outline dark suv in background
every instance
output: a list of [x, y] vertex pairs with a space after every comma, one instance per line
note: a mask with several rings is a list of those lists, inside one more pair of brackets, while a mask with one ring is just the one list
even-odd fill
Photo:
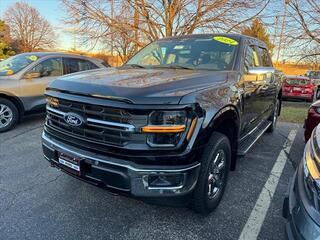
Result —
[[26, 53], [17, 55], [0, 62], [0, 133], [9, 130], [14, 127], [22, 116], [34, 110], [44, 109], [46, 102], [44, 92], [49, 83], [58, 77], [67, 74], [100, 68], [104, 68], [108, 66], [101, 60], [78, 55], [52, 52], [48, 53], [42, 52], [36, 52], [34, 53]]
[[288, 239], [302, 240], [303, 239], [311, 240], [315, 239], [316, 240], [320, 238], [320, 124], [314, 130], [309, 140], [307, 141], [303, 157], [299, 164], [290, 184], [288, 193], [284, 201], [283, 210], [283, 216], [287, 218], [286, 231]]
[[272, 132], [275, 127], [281, 104], [281, 87], [282, 75], [274, 70], [266, 45], [259, 40], [241, 35], [222, 35], [207, 34], [183, 36], [163, 39], [152, 43], [145, 47], [122, 67], [90, 71], [60, 78], [49, 85], [46, 92], [47, 98], [47, 117], [42, 137], [44, 157], [54, 166], [75, 177], [101, 187], [133, 196], [149, 202], [164, 204], [191, 204], [196, 211], [205, 214], [210, 213], [220, 202], [227, 183], [229, 169], [235, 169], [238, 155], [244, 155], [265, 131]]

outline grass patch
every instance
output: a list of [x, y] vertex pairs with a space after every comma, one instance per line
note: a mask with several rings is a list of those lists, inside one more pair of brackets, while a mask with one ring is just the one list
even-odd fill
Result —
[[306, 117], [307, 117], [308, 107], [309, 106], [283, 106], [281, 112], [281, 114], [279, 118], [279, 121], [286, 122], [303, 124]]

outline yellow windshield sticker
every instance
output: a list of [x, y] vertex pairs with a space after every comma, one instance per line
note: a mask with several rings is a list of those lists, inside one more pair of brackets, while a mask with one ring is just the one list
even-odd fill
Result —
[[0, 71], [5, 71], [10, 68], [9, 67], [9, 66], [8, 67], [7, 65], [2, 67], [1, 66]]
[[212, 38], [217, 41], [222, 43], [231, 45], [235, 46], [239, 44], [236, 40], [226, 37], [220, 36], [216, 36]]
[[14, 73], [11, 69], [9, 70], [8, 70], [6, 74], [9, 75], [15, 74]]
[[184, 45], [177, 45], [173, 48], [176, 50], [184, 49]]
[[33, 55], [28, 57], [31, 61], [35, 61], [39, 58], [37, 56]]

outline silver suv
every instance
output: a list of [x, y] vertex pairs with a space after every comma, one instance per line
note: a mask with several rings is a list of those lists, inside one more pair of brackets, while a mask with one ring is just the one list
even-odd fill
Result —
[[59, 53], [52, 53], [36, 52], [34, 53], [26, 53], [17, 55], [1, 62], [0, 63], [0, 132], [3, 132], [13, 128], [21, 118], [24, 115], [39, 110], [44, 109], [46, 102], [44, 95], [45, 89], [49, 83], [58, 77], [66, 74], [100, 68], [110, 67], [101, 60], [78, 55]]

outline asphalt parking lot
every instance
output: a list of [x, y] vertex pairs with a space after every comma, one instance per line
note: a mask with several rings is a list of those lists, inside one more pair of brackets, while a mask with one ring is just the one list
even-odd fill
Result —
[[[49, 166], [48, 162], [43, 159], [40, 140], [44, 116], [40, 115], [30, 117], [12, 131], [0, 135], [0, 239], [158, 239], [239, 239], [239, 236], [252, 227], [258, 231], [258, 239], [285, 239], [284, 231], [285, 221], [282, 217], [282, 204], [288, 184], [296, 166], [302, 157], [304, 146], [302, 126], [297, 124], [279, 123], [276, 131], [271, 134], [266, 133], [243, 159], [241, 157], [236, 172], [231, 172], [227, 189], [221, 204], [212, 214], [206, 217], [200, 216], [185, 208], [173, 208], [150, 205], [139, 201], [121, 196], [112, 195], [105, 191], [75, 179]], [[274, 166], [280, 153], [285, 153], [285, 165], [274, 194], [270, 194], [271, 203], [269, 208], [263, 210], [264, 204], [260, 205], [258, 201], [267, 181], [274, 172]], [[260, 207], [260, 211], [266, 211], [266, 217], [263, 222], [255, 221], [253, 225], [248, 219], [255, 220], [256, 206]], [[297, 131], [293, 142], [287, 141], [287, 137], [292, 130]], [[285, 142], [293, 145], [288, 153]]]

